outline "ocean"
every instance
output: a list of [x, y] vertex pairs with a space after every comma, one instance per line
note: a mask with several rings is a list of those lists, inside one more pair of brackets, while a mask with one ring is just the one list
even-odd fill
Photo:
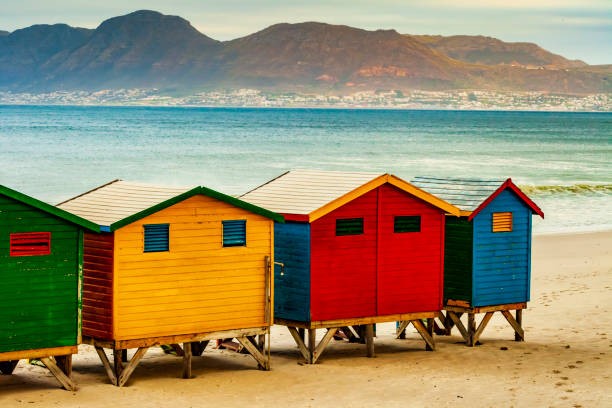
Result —
[[314, 109], [255, 109], [243, 108], [0, 106], [0, 183], [49, 202], [56, 203], [118, 178], [141, 182], [187, 186], [202, 185], [233, 195], [241, 194], [290, 169], [310, 169], [389, 172], [408, 180], [417, 175], [491, 178], [512, 178], [545, 212], [546, 220], [534, 219], [535, 233], [583, 232], [612, 229], [612, 113], [584, 113]]

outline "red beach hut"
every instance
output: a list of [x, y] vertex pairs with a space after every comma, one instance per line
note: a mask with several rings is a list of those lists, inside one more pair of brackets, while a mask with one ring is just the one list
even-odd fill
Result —
[[[275, 260], [282, 265], [275, 267], [275, 323], [287, 325], [307, 362], [314, 363], [331, 339], [340, 330], [348, 339], [364, 340], [368, 346], [368, 356], [373, 355], [373, 323], [401, 321], [405, 328], [411, 321], [426, 342], [429, 349], [433, 349], [432, 327], [425, 328], [422, 318], [431, 320], [442, 307], [444, 229], [445, 213], [459, 215], [459, 209], [395, 176], [388, 174], [296, 170], [288, 172], [242, 196], [243, 200], [285, 215], [285, 224], [275, 224]], [[316, 346], [316, 329], [328, 329], [320, 343]], [[308, 330], [308, 346], [304, 341], [304, 330]]]

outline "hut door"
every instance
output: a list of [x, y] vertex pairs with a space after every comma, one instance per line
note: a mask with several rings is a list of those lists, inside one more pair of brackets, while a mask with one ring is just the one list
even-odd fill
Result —
[[438, 306], [441, 289], [441, 266], [440, 262], [441, 216], [440, 212], [417, 198], [389, 184], [380, 186], [378, 198], [379, 210], [377, 272], [377, 306], [379, 315], [383, 315], [438, 310]]

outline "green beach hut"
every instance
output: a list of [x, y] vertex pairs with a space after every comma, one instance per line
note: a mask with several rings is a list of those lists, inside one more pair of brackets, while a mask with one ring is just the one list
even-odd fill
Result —
[[83, 255], [83, 230], [99, 232], [99, 227], [95, 224], [50, 205], [4, 186], [0, 185], [0, 306], [2, 310], [0, 317], [0, 372], [5, 375], [11, 375], [20, 360], [39, 358], [66, 390], [75, 389], [71, 376], [72, 354], [78, 353], [81, 325], [81, 290]]

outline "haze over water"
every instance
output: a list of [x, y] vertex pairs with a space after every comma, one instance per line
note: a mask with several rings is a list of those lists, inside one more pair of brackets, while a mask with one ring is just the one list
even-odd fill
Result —
[[[408, 180], [417, 175], [498, 178], [511, 177], [520, 186], [560, 186], [556, 188], [525, 188], [526, 192], [542, 207], [546, 215], [545, 222], [534, 220], [536, 232], [612, 230], [612, 113], [469, 112], [443, 111], [188, 108], [0, 106], [0, 183], [47, 201], [56, 203], [117, 178], [142, 182], [179, 185], [204, 185], [229, 194], [240, 194], [290, 169], [302, 168], [332, 170], [390, 172]], [[586, 185], [576, 188], [564, 188], [575, 184]]]

